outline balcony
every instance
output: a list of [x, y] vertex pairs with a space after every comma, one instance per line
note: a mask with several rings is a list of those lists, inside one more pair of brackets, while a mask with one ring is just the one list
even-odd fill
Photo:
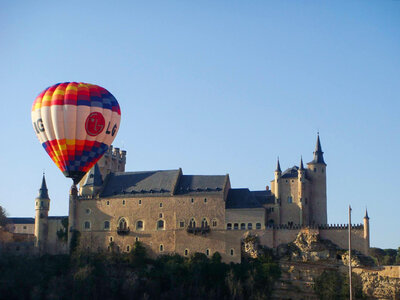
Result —
[[210, 232], [210, 226], [206, 225], [207, 226], [198, 227], [194, 227], [189, 225], [187, 228], [187, 232], [190, 234], [192, 234], [197, 235], [198, 233], [202, 235], [204, 235]]
[[117, 234], [120, 235], [127, 235], [131, 232], [130, 231], [129, 227], [126, 227], [122, 228], [118, 227], [117, 230]]

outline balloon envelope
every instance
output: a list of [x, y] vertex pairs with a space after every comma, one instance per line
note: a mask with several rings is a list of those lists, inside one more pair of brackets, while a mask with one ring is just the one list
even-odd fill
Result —
[[77, 184], [81, 179], [102, 156], [107, 150], [118, 132], [121, 114], [119, 104], [112, 94], [102, 87], [87, 83], [67, 82], [54, 85], [42, 91], [34, 101], [31, 114], [34, 130], [40, 142], [50, 157], [65, 176], [73, 179]]

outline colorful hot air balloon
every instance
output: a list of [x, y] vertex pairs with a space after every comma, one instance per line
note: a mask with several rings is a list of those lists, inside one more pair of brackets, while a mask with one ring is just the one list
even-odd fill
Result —
[[76, 185], [82, 178], [102, 156], [113, 141], [118, 131], [119, 127], [121, 114], [119, 104], [112, 94], [102, 87], [92, 84], [72, 82], [66, 82], [53, 85], [42, 92], [34, 101], [31, 114], [34, 130], [40, 142], [53, 161], [66, 177], [72, 178]]

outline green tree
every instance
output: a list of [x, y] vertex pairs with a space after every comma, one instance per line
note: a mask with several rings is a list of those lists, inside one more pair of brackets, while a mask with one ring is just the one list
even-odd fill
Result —
[[5, 226], [7, 223], [7, 214], [5, 209], [1, 206], [0, 207], [0, 226]]

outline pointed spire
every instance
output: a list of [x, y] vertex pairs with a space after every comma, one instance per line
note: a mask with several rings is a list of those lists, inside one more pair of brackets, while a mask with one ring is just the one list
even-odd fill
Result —
[[367, 207], [366, 209], [364, 219], [369, 219], [368, 212], [367, 211]]
[[277, 162], [277, 166], [275, 172], [281, 172], [280, 161], [279, 162], [279, 157], [278, 155]]
[[319, 136], [319, 132], [318, 131], [316, 146], [315, 148], [313, 161], [309, 162], [312, 163], [317, 164], [317, 163], [321, 164], [325, 164], [326, 165], [325, 161], [324, 163], [323, 153], [321, 145]]
[[87, 185], [96, 186], [101, 186], [103, 183], [102, 176], [97, 163], [96, 163], [94, 167], [90, 170], [85, 181], [84, 186], [89, 186]]
[[303, 159], [302, 161], [302, 157], [301, 155], [300, 168], [298, 169], [303, 170], [304, 170]]
[[42, 183], [40, 189], [39, 188], [39, 193], [38, 198], [41, 199], [49, 199], [47, 185], [46, 186], [45, 174], [43, 173]]

